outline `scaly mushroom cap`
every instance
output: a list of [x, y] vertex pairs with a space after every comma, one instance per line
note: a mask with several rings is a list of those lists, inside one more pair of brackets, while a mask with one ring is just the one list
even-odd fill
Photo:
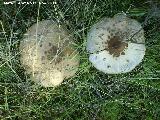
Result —
[[37, 24], [35, 24], [29, 28], [20, 44], [21, 57], [20, 59], [22, 64], [26, 70], [27, 73], [31, 75], [32, 80], [33, 80], [41, 85], [45, 87], [51, 87], [56, 86], [62, 83], [63, 80], [71, 77], [74, 76], [78, 68], [79, 62], [78, 57], [78, 53], [73, 47], [73, 39], [64, 28], [64, 27], [60, 26], [55, 22], [48, 20], [44, 20], [46, 21], [42, 21]]
[[87, 37], [87, 49], [90, 53], [89, 59], [92, 63], [94, 67], [95, 67], [99, 70], [105, 73], [114, 74], [130, 72], [132, 70], [141, 62], [145, 54], [145, 43], [144, 32], [140, 24], [135, 20], [131, 19], [127, 17], [123, 14], [118, 14], [111, 18], [105, 18], [91, 27]]

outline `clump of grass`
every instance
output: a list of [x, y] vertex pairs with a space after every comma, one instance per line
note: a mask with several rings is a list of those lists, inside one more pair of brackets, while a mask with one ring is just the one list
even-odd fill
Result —
[[[58, 120], [65, 119], [82, 119], [115, 120], [119, 119], [120, 120], [129, 119], [127, 120], [141, 119], [156, 120], [160, 119], [160, 65], [159, 61], [160, 41], [160, 35], [159, 31], [160, 26], [159, 21], [160, 17], [158, 15], [159, 11], [158, 7], [160, 3], [156, 2], [151, 3], [143, 0], [141, 3], [135, 2], [132, 0], [123, 0], [123, 2], [119, 0], [93, 0], [95, 1], [87, 0], [83, 0], [83, 2], [76, 0], [59, 0], [56, 5], [51, 4], [51, 2], [47, 2], [47, 4], [28, 4], [18, 4], [17, 2], [12, 5], [6, 5], [2, 4], [0, 7], [1, 13], [0, 30], [0, 119], [58, 119]], [[44, 88], [36, 85], [30, 81], [19, 61], [19, 56], [20, 52], [18, 48], [21, 39], [26, 30], [34, 23], [38, 20], [42, 20], [44, 19], [53, 19], [60, 23], [62, 22], [66, 24], [71, 33], [75, 38], [75, 42], [81, 56], [80, 59], [80, 66], [76, 76], [71, 79], [65, 80], [61, 86], [57, 88]], [[141, 22], [144, 26], [146, 41], [146, 45], [147, 49], [145, 57], [143, 61], [136, 69], [129, 73], [117, 75], [109, 75], [101, 73], [94, 68], [88, 60], [88, 55], [85, 49], [86, 38], [87, 32], [93, 24], [103, 17], [107, 16], [111, 16], [122, 11]], [[156, 5], [156, 7], [152, 7], [152, 5]]]

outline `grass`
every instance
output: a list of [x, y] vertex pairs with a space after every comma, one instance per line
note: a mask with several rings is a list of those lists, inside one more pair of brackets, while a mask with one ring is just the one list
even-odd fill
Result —
[[[160, 120], [160, 39], [160, 4], [158, 1], [149, 1], [143, 0], [139, 1], [131, 0], [84, 0], [81, 2], [78, 0], [58, 0], [57, 5], [49, 4], [52, 2], [47, 2], [47, 4], [41, 4], [40, 6], [37, 4], [18, 4], [18, 1], [12, 5], [4, 5], [2, 1], [0, 4], [0, 61], [0, 119], [4, 120], [8, 119], [10, 120], [14, 119], [25, 120], [35, 119], [60, 120], [64, 119], [69, 120], [150, 120]], [[44, 88], [36, 85], [30, 81], [19, 61], [19, 51], [18, 47], [23, 35], [30, 26], [38, 20], [40, 21], [44, 19], [51, 19], [65, 23], [68, 28], [74, 36], [77, 47], [80, 54], [80, 67], [75, 77], [64, 81], [60, 87], [54, 88]], [[86, 37], [88, 31], [93, 24], [105, 16], [110, 17], [119, 12], [123, 12], [142, 23], [145, 32], [146, 42], [146, 48], [147, 48], [145, 57], [142, 63], [129, 73], [117, 75], [110, 75], [102, 73], [95, 69], [88, 60], [88, 54], [85, 49]]]

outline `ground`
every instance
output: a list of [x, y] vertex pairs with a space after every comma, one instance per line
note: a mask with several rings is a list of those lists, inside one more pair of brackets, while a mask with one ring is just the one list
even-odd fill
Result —
[[[54, 2], [45, 2], [44, 0], [39, 3], [37, 0], [34, 5], [32, 0], [29, 4], [16, 1], [12, 4], [7, 4], [3, 2], [0, 2], [0, 119], [5, 120], [19, 119], [20, 120], [40, 119], [53, 120], [119, 120], [160, 120], [160, 31], [160, 4], [159, 0], [143, 0], [139, 1], [133, 0], [81, 0], [61, 0]], [[31, 25], [44, 19], [51, 19], [61, 23], [65, 23], [70, 32], [75, 38], [75, 46], [78, 50], [80, 54], [80, 67], [75, 77], [64, 81], [61, 86], [54, 88], [46, 88], [38, 86], [36, 84], [29, 80], [29, 76], [25, 74], [25, 70], [21, 65], [19, 59], [20, 55], [19, 44], [23, 37], [23, 35]], [[110, 75], [97, 71], [88, 60], [88, 54], [86, 51], [86, 39], [87, 33], [92, 25], [102, 18], [105, 17], [111, 17], [116, 14], [124, 12], [130, 17], [135, 19], [141, 23], [145, 31], [146, 45], [146, 54], [142, 63], [129, 73], [116, 75]]]

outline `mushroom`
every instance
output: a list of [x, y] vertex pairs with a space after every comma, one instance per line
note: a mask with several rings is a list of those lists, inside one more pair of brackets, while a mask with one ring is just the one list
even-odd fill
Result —
[[94, 67], [101, 71], [105, 73], [112, 74], [124, 73], [129, 72], [135, 68], [142, 60], [145, 54], [145, 44], [144, 31], [140, 23], [133, 19], [129, 18], [124, 14], [117, 14], [112, 18], [105, 18], [93, 25], [90, 30], [87, 37], [87, 51], [90, 53], [89, 58], [90, 62], [92, 63]]
[[52, 87], [57, 86], [61, 84], [63, 80], [71, 77], [74, 76], [78, 68], [79, 64], [78, 53], [74, 48], [73, 43], [73, 39], [72, 37], [65, 28], [64, 26], [59, 26], [56, 22], [49, 20], [45, 20], [43, 21], [37, 23], [39, 24], [36, 24], [32, 25], [24, 35], [23, 39], [20, 43], [20, 60], [25, 69], [27, 74], [30, 74], [32, 80], [41, 85], [45, 87]]

